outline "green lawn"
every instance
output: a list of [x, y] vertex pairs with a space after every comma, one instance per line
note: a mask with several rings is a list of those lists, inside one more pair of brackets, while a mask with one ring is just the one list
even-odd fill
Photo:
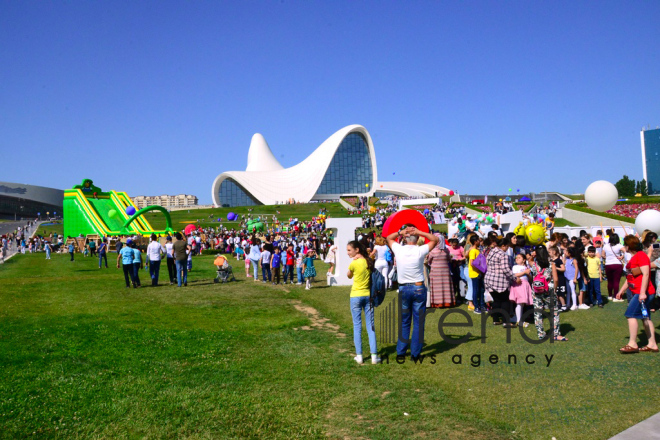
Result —
[[571, 227], [576, 226], [580, 226], [570, 221], [563, 218], [555, 218], [555, 227], [562, 227], [569, 226]]
[[[627, 341], [623, 304], [607, 304], [605, 308], [561, 314], [561, 329], [570, 342], [529, 345], [516, 332], [507, 345], [503, 329], [487, 324], [485, 344], [480, 343], [477, 316], [472, 314], [474, 328], [447, 328], [451, 335], [475, 334], [468, 342], [454, 347], [441, 340], [436, 329], [441, 310], [428, 315], [424, 363], [394, 362], [394, 343], [380, 341], [379, 350], [390, 357], [390, 364], [357, 366], [353, 360], [352, 326], [348, 303], [349, 287], [325, 288], [319, 280], [311, 291], [291, 286], [271, 286], [245, 279], [242, 262], [233, 262], [239, 282], [223, 285], [211, 283], [214, 273], [211, 256], [196, 257], [188, 288], [169, 287], [125, 289], [118, 269], [98, 270], [96, 260], [77, 255], [74, 264], [61, 254], [46, 262], [43, 254], [18, 255], [0, 267], [0, 363], [4, 379], [0, 382], [0, 438], [15, 438], [31, 436], [73, 438], [336, 438], [551, 439], [605, 439], [657, 412], [660, 399], [657, 389], [658, 354], [619, 355], [618, 350]], [[377, 329], [382, 329], [380, 315], [397, 294], [389, 293], [385, 305], [377, 310]], [[517, 365], [507, 364], [509, 354], [517, 355]], [[480, 367], [470, 366], [478, 354], [482, 358]], [[494, 366], [488, 360], [493, 354], [501, 360]], [[534, 355], [535, 364], [526, 364], [525, 356]], [[462, 355], [462, 365], [454, 365], [455, 355]], [[326, 272], [325, 264], [317, 264], [319, 274]], [[549, 368], [545, 356], [554, 356]], [[142, 270], [143, 285], [149, 275]], [[366, 333], [362, 341], [368, 354]], [[533, 326], [525, 330], [533, 337]]]
[[[248, 209], [252, 209], [251, 215], [256, 218], [260, 214], [273, 214], [277, 216], [280, 221], [286, 221], [291, 217], [295, 217], [305, 221], [309, 220], [313, 217], [317, 216], [321, 207], [325, 207], [329, 217], [347, 217], [349, 212], [338, 203], [315, 203], [313, 204], [273, 205], [265, 205], [250, 207], [220, 208], [206, 209], [197, 209], [174, 211], [170, 213], [172, 220], [175, 229], [183, 229], [188, 222], [199, 220], [199, 225], [205, 226], [218, 226], [217, 218], [222, 218], [222, 224], [228, 227], [238, 227], [241, 222], [227, 222], [227, 215], [230, 211], [239, 214], [248, 214]], [[160, 229], [165, 227], [165, 221], [164, 217], [161, 213], [154, 212], [145, 214], [147, 219], [155, 229]], [[276, 214], [278, 210], [281, 214]]]

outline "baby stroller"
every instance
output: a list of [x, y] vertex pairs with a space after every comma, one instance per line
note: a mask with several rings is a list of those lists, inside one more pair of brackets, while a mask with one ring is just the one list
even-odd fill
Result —
[[236, 281], [233, 272], [232, 268], [229, 264], [227, 258], [222, 255], [218, 254], [214, 260], [214, 264], [217, 269], [217, 275], [215, 279], [214, 278], [214, 283], [218, 283], [220, 282], [224, 283], [230, 281]]

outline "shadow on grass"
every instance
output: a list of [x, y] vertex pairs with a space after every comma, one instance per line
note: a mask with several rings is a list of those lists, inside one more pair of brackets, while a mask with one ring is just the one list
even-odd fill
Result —
[[575, 327], [571, 324], [565, 323], [560, 323], [560, 334], [564, 336], [568, 335], [571, 332], [575, 331]]

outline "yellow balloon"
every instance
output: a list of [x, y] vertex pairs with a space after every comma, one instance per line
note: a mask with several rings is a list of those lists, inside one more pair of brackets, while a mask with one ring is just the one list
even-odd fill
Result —
[[366, 185], [365, 183], [365, 187], [368, 187], [369, 186], [368, 182]]
[[533, 245], [539, 245], [544, 241], [545, 237], [545, 229], [541, 225], [537, 224], [533, 224], [526, 227], [525, 229], [526, 243]]

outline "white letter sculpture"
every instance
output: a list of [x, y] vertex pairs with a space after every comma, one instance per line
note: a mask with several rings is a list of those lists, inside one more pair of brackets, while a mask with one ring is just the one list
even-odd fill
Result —
[[361, 217], [353, 218], [348, 218], [328, 218], [326, 222], [326, 229], [331, 229], [335, 230], [334, 237], [334, 243], [337, 247], [335, 258], [336, 262], [334, 270], [334, 275], [327, 275], [327, 283], [329, 286], [338, 285], [351, 285], [352, 281], [347, 277], [348, 267], [352, 261], [345, 250], [349, 241], [355, 240], [355, 229], [362, 226], [362, 221]]

